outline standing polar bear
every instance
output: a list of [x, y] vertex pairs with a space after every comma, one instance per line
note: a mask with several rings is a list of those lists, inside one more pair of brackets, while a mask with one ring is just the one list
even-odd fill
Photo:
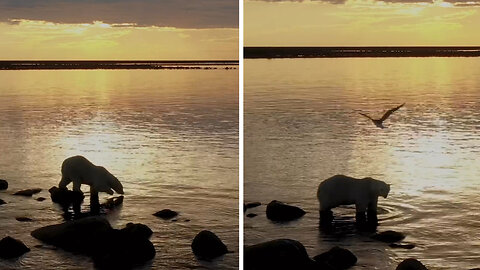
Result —
[[325, 180], [320, 183], [316, 194], [320, 204], [320, 218], [322, 219], [327, 218], [329, 223], [333, 215], [332, 214], [331, 209], [341, 205], [346, 205], [355, 204], [356, 208], [356, 218], [357, 222], [361, 222], [365, 221], [365, 213], [367, 211], [369, 222], [377, 223], [377, 207], [378, 197], [381, 196], [387, 198], [391, 186], [382, 181], [367, 177], [368, 178], [358, 179], [343, 175], [336, 175]]
[[59, 184], [59, 188], [66, 188], [69, 183], [73, 182], [73, 191], [80, 191], [81, 184], [86, 184], [90, 186], [91, 200], [96, 198], [98, 201], [98, 192], [105, 192], [113, 196], [113, 190], [120, 194], [124, 193], [122, 185], [119, 180], [103, 167], [95, 165], [82, 156], [73, 156], [63, 161], [61, 171], [63, 175]]

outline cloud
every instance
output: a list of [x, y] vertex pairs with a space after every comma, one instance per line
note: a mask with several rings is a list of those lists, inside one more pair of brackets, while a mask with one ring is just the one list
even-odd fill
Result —
[[232, 0], [109, 0], [0, 0], [0, 21], [11, 23], [16, 23], [19, 19], [45, 21], [57, 23], [66, 23], [70, 24], [89, 23], [96, 21], [100, 21], [120, 27], [145, 26], [169, 27], [194, 29], [213, 28], [238, 28], [238, 0]]

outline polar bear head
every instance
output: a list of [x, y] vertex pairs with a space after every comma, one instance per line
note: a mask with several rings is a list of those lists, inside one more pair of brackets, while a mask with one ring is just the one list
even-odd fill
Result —
[[116, 191], [116, 192], [120, 194], [124, 194], [123, 187], [119, 180], [107, 170], [103, 167], [99, 166], [97, 166], [97, 178], [95, 182], [94, 180], [93, 186], [94, 184], [96, 190], [100, 192], [105, 192], [111, 195], [113, 195], [113, 193], [112, 189]]
[[368, 178], [364, 178], [364, 179], [369, 181], [370, 183], [371, 189], [377, 196], [381, 196], [385, 198], [387, 198], [388, 195], [390, 190], [390, 185], [380, 180], [372, 179], [374, 178], [366, 177]]

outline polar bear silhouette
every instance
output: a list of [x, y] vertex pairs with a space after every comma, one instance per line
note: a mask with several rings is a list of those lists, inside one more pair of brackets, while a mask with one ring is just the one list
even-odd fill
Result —
[[91, 204], [98, 204], [98, 192], [105, 192], [113, 196], [114, 191], [120, 194], [124, 193], [122, 185], [119, 180], [103, 167], [95, 165], [82, 156], [73, 156], [64, 160], [61, 167], [62, 177], [59, 183], [59, 188], [66, 188], [69, 183], [73, 182], [73, 190], [81, 192], [80, 188], [82, 184], [90, 185], [91, 199]]
[[376, 225], [377, 221], [377, 209], [378, 197], [381, 196], [387, 198], [391, 186], [382, 181], [367, 177], [368, 178], [358, 179], [343, 175], [336, 175], [321, 182], [318, 187], [317, 196], [320, 206], [320, 218], [327, 219], [326, 221], [330, 222], [333, 217], [332, 214], [331, 209], [341, 205], [348, 205], [355, 204], [356, 208], [356, 222], [362, 222], [366, 221], [365, 212], [367, 212], [368, 220]]

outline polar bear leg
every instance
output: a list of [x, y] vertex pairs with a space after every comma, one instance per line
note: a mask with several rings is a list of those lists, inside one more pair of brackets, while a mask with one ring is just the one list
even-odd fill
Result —
[[377, 209], [378, 197], [374, 199], [372, 199], [368, 206], [367, 215], [368, 222], [372, 224], [377, 225], [378, 223]]
[[81, 185], [81, 182], [78, 180], [74, 180], [73, 183], [73, 191], [77, 191], [81, 192], [81, 187], [80, 189]]
[[100, 207], [98, 192], [93, 186], [90, 186], [90, 208], [91, 212], [96, 213], [100, 212], [99, 211], [99, 205]]
[[356, 205], [356, 222], [359, 223], [365, 223], [366, 221], [366, 217], [365, 213], [367, 209], [367, 204], [363, 202], [358, 202], [354, 205]]
[[58, 188], [65, 189], [66, 189], [68, 184], [73, 181], [71, 181], [71, 180], [63, 175], [62, 176], [61, 180], [58, 185], [60, 187]]

